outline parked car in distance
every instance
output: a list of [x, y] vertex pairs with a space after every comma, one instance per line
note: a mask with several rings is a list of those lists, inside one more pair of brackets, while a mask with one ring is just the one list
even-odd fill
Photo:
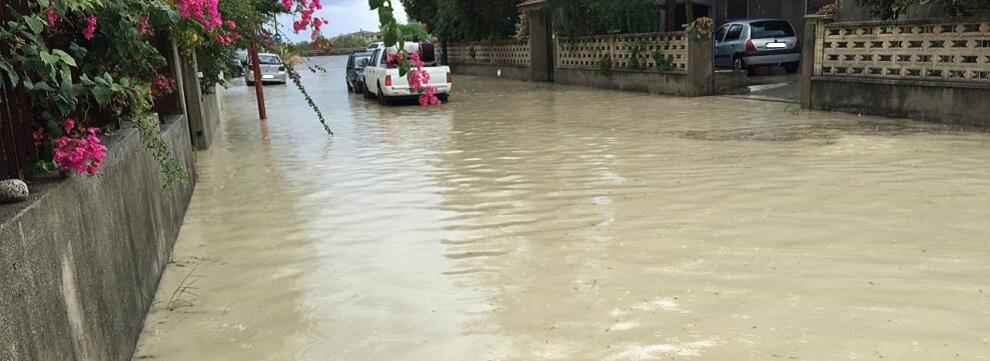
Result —
[[243, 71], [244, 69], [239, 58], [238, 58], [237, 54], [233, 54], [227, 58], [226, 63], [230, 73], [231, 77], [235, 78], [243, 76]]
[[364, 69], [369, 62], [372, 52], [358, 52], [349, 55], [346, 67], [346, 85], [349, 92], [361, 93], [364, 89]]
[[[394, 100], [406, 98], [416, 98], [420, 95], [411, 89], [408, 83], [408, 76], [399, 76], [399, 69], [387, 65], [386, 48], [380, 48], [374, 51], [369, 63], [364, 69], [365, 84], [364, 93], [366, 98], [377, 98], [380, 105], [390, 105]], [[430, 75], [430, 82], [424, 85], [436, 88], [437, 97], [443, 102], [447, 102], [452, 88], [452, 76], [448, 66], [427, 66], [422, 69]], [[393, 46], [390, 51], [398, 51]]]
[[[287, 75], [281, 59], [278, 55], [270, 53], [258, 53], [259, 61], [259, 65], [261, 72], [260, 81], [263, 83], [268, 82], [285, 84], [287, 81]], [[253, 85], [256, 79], [250, 57], [249, 58], [245, 78], [247, 85]]]
[[731, 21], [720, 27], [714, 32], [715, 48], [715, 62], [718, 67], [730, 67], [740, 70], [751, 70], [756, 66], [783, 66], [788, 73], [796, 73], [800, 67], [801, 45], [791, 24], [785, 20], [777, 19], [756, 19]]

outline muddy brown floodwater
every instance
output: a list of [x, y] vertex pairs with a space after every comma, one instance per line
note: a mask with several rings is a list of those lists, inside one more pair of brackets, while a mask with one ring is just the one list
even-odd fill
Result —
[[342, 57], [318, 59], [330, 72], [303, 76], [338, 135], [328, 138], [293, 87], [266, 86], [270, 120], [259, 123], [250, 89], [237, 83], [227, 93], [222, 131], [212, 150], [197, 155], [200, 180], [169, 267], [151, 309], [135, 359], [190, 361], [255, 360], [853, 360], [987, 360], [990, 348], [990, 133], [916, 122], [799, 110], [795, 105], [720, 97], [678, 98], [457, 75], [453, 102], [441, 108], [384, 107], [345, 92]]

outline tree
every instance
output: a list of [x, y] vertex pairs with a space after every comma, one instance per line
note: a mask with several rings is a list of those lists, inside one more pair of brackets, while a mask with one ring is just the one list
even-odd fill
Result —
[[662, 7], [654, 0], [553, 0], [550, 4], [554, 14], [554, 23], [558, 31], [565, 36], [574, 36], [610, 33], [630, 33], [655, 32], [663, 30], [660, 17]]
[[409, 19], [429, 25], [431, 25], [431, 21], [433, 20], [438, 8], [438, 0], [401, 0]]
[[[420, 19], [427, 14], [419, 14], [416, 9], [410, 16], [417, 20], [425, 23], [431, 32], [446, 40], [467, 40], [500, 39], [511, 38], [515, 31], [515, 25], [519, 16], [516, 6], [520, 0], [488, 0], [484, 1], [470, 0], [433, 0], [436, 6], [433, 14], [429, 20]], [[414, 0], [418, 2], [427, 0]], [[404, 5], [407, 0], [403, 0]]]
[[965, 15], [969, 15], [973, 10], [990, 8], [990, 0], [856, 0], [857, 4], [866, 8], [870, 13], [872, 17], [882, 19], [895, 19], [906, 12], [910, 9], [922, 5], [941, 5], [949, 15], [958, 16]]

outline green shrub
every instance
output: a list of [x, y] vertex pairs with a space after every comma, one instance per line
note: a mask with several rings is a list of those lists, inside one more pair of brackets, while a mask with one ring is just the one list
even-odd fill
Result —
[[600, 59], [598, 63], [599, 67], [599, 73], [606, 77], [610, 77], [613, 72], [613, 61], [610, 55], [606, 54]]
[[673, 59], [673, 55], [664, 55], [658, 48], [652, 52], [652, 57], [655, 63], [655, 69], [662, 71], [670, 71], [674, 69]]

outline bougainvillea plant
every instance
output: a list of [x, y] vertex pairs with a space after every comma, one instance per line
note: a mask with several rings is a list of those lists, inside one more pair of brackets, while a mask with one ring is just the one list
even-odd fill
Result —
[[[93, 127], [85, 128], [81, 126], [76, 127], [74, 119], [70, 118], [63, 123], [64, 135], [54, 139], [54, 154], [53, 161], [58, 167], [60, 171], [69, 171], [80, 174], [96, 175], [106, 155], [106, 148], [97, 136], [98, 128]], [[36, 143], [38, 140], [38, 132], [36, 132]]]
[[97, 174], [106, 154], [106, 148], [99, 139], [100, 128], [108, 130], [117, 128], [123, 123], [136, 124], [146, 144], [161, 164], [166, 185], [185, 180], [185, 170], [173, 157], [161, 137], [157, 122], [152, 120], [153, 87], [159, 73], [166, 68], [167, 62], [150, 43], [155, 27], [170, 29], [176, 11], [167, 0], [43, 0], [24, 2], [0, 27], [0, 67], [0, 87], [18, 87], [26, 94], [37, 128], [34, 135], [41, 159], [33, 170], [72, 172], [91, 175]]
[[419, 100], [420, 106], [437, 105], [443, 105], [437, 95], [435, 87], [428, 86], [429, 80], [429, 74], [423, 68], [423, 64], [417, 53], [411, 55], [406, 52], [400, 28], [394, 16], [394, 9], [391, 0], [369, 0], [370, 9], [378, 11], [384, 44], [387, 50], [396, 49], [396, 52], [388, 55], [387, 60], [388, 66], [398, 68], [400, 76], [408, 76], [410, 88], [420, 94]]

